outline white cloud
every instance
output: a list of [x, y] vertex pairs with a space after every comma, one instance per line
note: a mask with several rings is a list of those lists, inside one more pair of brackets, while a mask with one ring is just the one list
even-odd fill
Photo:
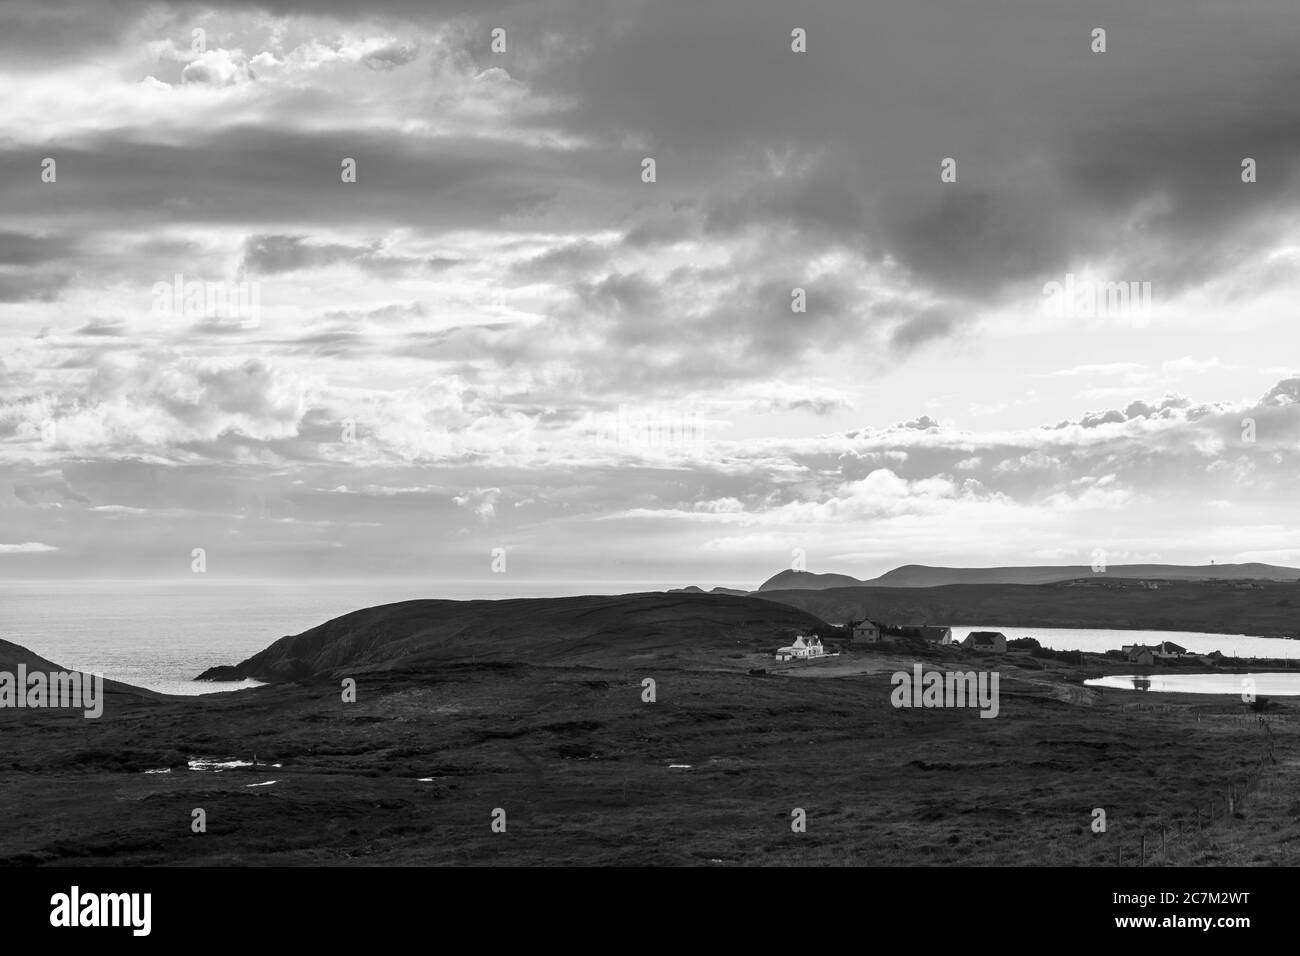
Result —
[[37, 542], [26, 542], [19, 544], [0, 543], [0, 554], [25, 554], [50, 552], [58, 550], [56, 547]]

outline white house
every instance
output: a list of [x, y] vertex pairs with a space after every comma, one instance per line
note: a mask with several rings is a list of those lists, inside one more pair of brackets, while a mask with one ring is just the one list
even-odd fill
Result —
[[791, 645], [779, 648], [774, 656], [777, 661], [812, 658], [823, 656], [825, 651], [820, 639], [815, 635], [799, 635]]

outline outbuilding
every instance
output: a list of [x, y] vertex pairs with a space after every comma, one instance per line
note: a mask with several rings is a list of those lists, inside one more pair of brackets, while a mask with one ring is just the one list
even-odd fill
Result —
[[1006, 653], [1006, 638], [1003, 633], [990, 631], [971, 631], [962, 642], [962, 646], [967, 649], [981, 652]]
[[879, 625], [869, 620], [863, 620], [852, 625], [853, 640], [868, 643], [879, 643], [881, 640], [881, 629]]

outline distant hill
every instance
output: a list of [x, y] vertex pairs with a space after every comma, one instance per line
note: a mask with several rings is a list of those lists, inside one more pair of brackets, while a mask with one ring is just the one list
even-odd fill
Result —
[[956, 584], [1048, 584], [1083, 578], [1102, 577], [1132, 579], [1177, 580], [1249, 580], [1294, 582], [1300, 580], [1300, 569], [1258, 563], [1191, 566], [1158, 564], [1114, 565], [1101, 572], [1093, 572], [1089, 565], [976, 568], [958, 568], [905, 565], [872, 579], [859, 579], [840, 574], [819, 574], [788, 570], [780, 572], [759, 586], [760, 591], [866, 586], [879, 587], [933, 587]]
[[707, 591], [694, 585], [685, 587], [670, 589], [664, 593], [673, 594], [679, 593], [702, 594], [720, 594], [736, 596], [748, 596], [750, 592], [740, 589], [720, 587], [715, 587]]
[[478, 601], [415, 600], [354, 611], [294, 636], [285, 637], [237, 665], [208, 669], [198, 680], [235, 680], [249, 677], [270, 683], [326, 676], [350, 676], [369, 669], [434, 670], [451, 662], [514, 662], [537, 665], [597, 665], [614, 666], [689, 662], [727, 668], [727, 654], [775, 649], [797, 631], [825, 625], [815, 615], [752, 597], [658, 592], [626, 595]]
[[816, 573], [804, 571], [784, 570], [771, 577], [759, 586], [758, 591], [798, 589], [820, 589], [859, 586], [866, 582], [847, 575], [831, 573]]
[[1300, 579], [1300, 569], [1258, 563], [1190, 566], [1159, 564], [1111, 565], [1103, 572], [1094, 572], [1089, 565], [979, 568], [957, 568], [905, 565], [863, 583], [872, 586], [903, 587], [931, 587], [955, 584], [1046, 584], [1076, 579], [1106, 576], [1110, 578], [1172, 580], [1261, 580], [1294, 582]]
[[1150, 591], [1127, 579], [1099, 575], [1082, 581], [1036, 585], [1004, 584], [954, 584], [926, 588], [866, 586], [815, 590], [803, 589], [764, 592], [758, 597], [804, 610], [834, 624], [866, 619], [887, 623], [1037, 627], [1139, 629], [1251, 634], [1270, 637], [1300, 636], [1300, 583], [1269, 582], [1247, 590], [1226, 582], [1177, 581]]

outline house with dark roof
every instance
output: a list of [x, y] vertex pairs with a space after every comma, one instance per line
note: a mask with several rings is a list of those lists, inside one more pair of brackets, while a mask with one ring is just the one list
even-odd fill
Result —
[[961, 643], [962, 648], [983, 652], [1006, 653], [1006, 638], [1003, 633], [990, 631], [971, 631]]
[[951, 629], [947, 627], [930, 625], [880, 625], [882, 639], [919, 639], [928, 643], [948, 645], [952, 643]]
[[863, 620], [852, 625], [853, 640], [868, 643], [877, 643], [881, 641], [881, 626], [869, 620]]
[[1155, 659], [1154, 648], [1143, 645], [1132, 644], [1122, 646], [1122, 651], [1126, 656], [1129, 662], [1145, 665], [1149, 665], [1153, 664]]

